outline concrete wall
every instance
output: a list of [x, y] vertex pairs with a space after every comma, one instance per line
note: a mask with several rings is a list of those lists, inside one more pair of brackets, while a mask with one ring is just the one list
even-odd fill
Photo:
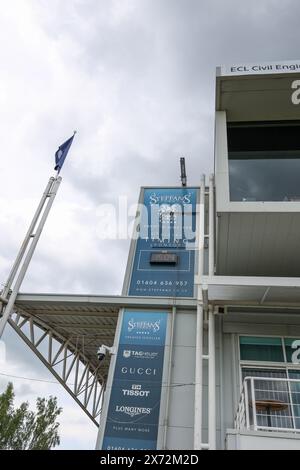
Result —
[[194, 312], [190, 313], [178, 312], [176, 315], [174, 329], [173, 351], [172, 372], [171, 377], [170, 400], [167, 439], [167, 449], [193, 449], [194, 407], [194, 395], [195, 365], [196, 315]]
[[226, 450], [300, 450], [300, 436], [289, 433], [273, 433], [257, 431], [258, 432], [253, 432], [247, 431], [238, 433], [236, 430], [229, 430], [227, 434], [226, 443]]
[[[167, 435], [167, 449], [193, 449], [194, 415], [195, 348], [196, 334], [196, 312], [187, 312], [179, 311], [176, 315], [174, 332], [173, 355], [170, 395], [170, 402]], [[220, 406], [220, 355], [219, 321], [216, 317], [216, 376], [217, 418], [217, 445], [220, 449], [222, 438], [221, 439], [220, 417], [221, 413]], [[207, 361], [203, 361], [203, 396], [204, 400], [203, 413], [202, 443], [208, 443], [208, 369]], [[205, 330], [204, 335], [204, 354], [207, 354], [207, 335]]]

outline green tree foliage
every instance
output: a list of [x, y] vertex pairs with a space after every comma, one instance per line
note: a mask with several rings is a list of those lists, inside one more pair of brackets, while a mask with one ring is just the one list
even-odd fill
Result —
[[50, 396], [48, 400], [44, 398], [37, 398], [36, 405], [36, 412], [31, 411], [27, 402], [21, 404], [18, 409], [14, 407], [14, 393], [12, 383], [9, 383], [5, 392], [0, 395], [0, 449], [11, 450], [48, 450], [60, 444], [58, 429], [60, 424], [56, 421], [62, 410], [57, 405], [57, 398]]

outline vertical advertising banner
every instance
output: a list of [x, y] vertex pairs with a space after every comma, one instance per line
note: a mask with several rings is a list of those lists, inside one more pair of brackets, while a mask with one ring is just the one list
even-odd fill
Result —
[[195, 242], [196, 220], [196, 210], [198, 190], [194, 188], [169, 188], [151, 189], [144, 189], [143, 207], [140, 211], [141, 215], [139, 237], [137, 241], [128, 295], [141, 296], [194, 297], [194, 289]]
[[114, 374], [102, 447], [107, 450], [115, 450], [156, 449], [157, 443], [162, 383], [163, 366], [168, 314], [164, 312], [147, 312], [125, 311], [124, 313]]

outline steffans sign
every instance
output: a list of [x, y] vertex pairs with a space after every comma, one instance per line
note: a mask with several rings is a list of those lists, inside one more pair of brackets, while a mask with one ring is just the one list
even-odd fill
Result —
[[300, 60], [294, 60], [296, 61], [274, 62], [268, 62], [248, 64], [243, 64], [227, 66], [221, 66], [220, 71], [220, 76], [230, 76], [249, 75], [283, 73], [291, 73], [300, 72]]

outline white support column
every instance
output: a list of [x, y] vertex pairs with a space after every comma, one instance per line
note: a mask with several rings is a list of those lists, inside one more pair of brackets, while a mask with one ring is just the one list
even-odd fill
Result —
[[209, 329], [208, 333], [209, 339], [209, 359], [208, 364], [209, 368], [208, 375], [208, 388], [209, 392], [208, 407], [208, 428], [209, 446], [210, 450], [216, 450], [216, 378], [215, 355], [215, 318], [213, 309], [210, 305], [209, 310]]
[[203, 310], [202, 287], [201, 285], [203, 273], [204, 245], [204, 236], [205, 196], [205, 176], [202, 174], [200, 186], [200, 200], [198, 220], [199, 220], [198, 231], [198, 269], [197, 274], [198, 278], [197, 293], [197, 307], [196, 330], [196, 348], [195, 355], [196, 353], [195, 376], [195, 407], [194, 430], [194, 449], [199, 450], [203, 447], [201, 446], [202, 436], [202, 394], [203, 364], [202, 360], [203, 350]]
[[172, 376], [173, 354], [174, 336], [174, 332], [176, 313], [176, 308], [175, 304], [172, 308], [171, 326], [170, 339], [169, 361], [168, 362], [168, 374], [167, 383], [166, 400], [165, 413], [164, 426], [163, 445], [162, 447], [165, 451], [167, 448], [167, 436], [169, 420], [170, 397], [171, 393], [171, 380]]
[[215, 238], [214, 234], [215, 228], [215, 209], [214, 186], [214, 176], [210, 174], [209, 183], [209, 276], [214, 276], [215, 264]]
[[[215, 342], [215, 319], [212, 306], [209, 307], [208, 330], [208, 354], [209, 358], [208, 363], [208, 389], [209, 393], [208, 408], [208, 437], [210, 450], [216, 450], [216, 365]], [[214, 245], [215, 241], [214, 236], [214, 219], [215, 215], [214, 206], [214, 179], [213, 175], [210, 175], [209, 184], [209, 276], [214, 276], [214, 270], [215, 259], [214, 254]]]
[[[5, 327], [8, 320], [10, 316], [13, 311], [15, 301], [21, 285], [25, 275], [34, 252], [47, 218], [50, 210], [54, 201], [57, 191], [61, 182], [61, 177], [59, 177], [54, 179], [49, 193], [49, 197], [35, 233], [35, 234], [30, 236], [32, 241], [26, 255], [23, 263], [21, 267], [7, 304], [4, 308], [3, 314], [0, 320], [0, 338], [1, 338]], [[26, 247], [24, 251], [25, 253]]]

